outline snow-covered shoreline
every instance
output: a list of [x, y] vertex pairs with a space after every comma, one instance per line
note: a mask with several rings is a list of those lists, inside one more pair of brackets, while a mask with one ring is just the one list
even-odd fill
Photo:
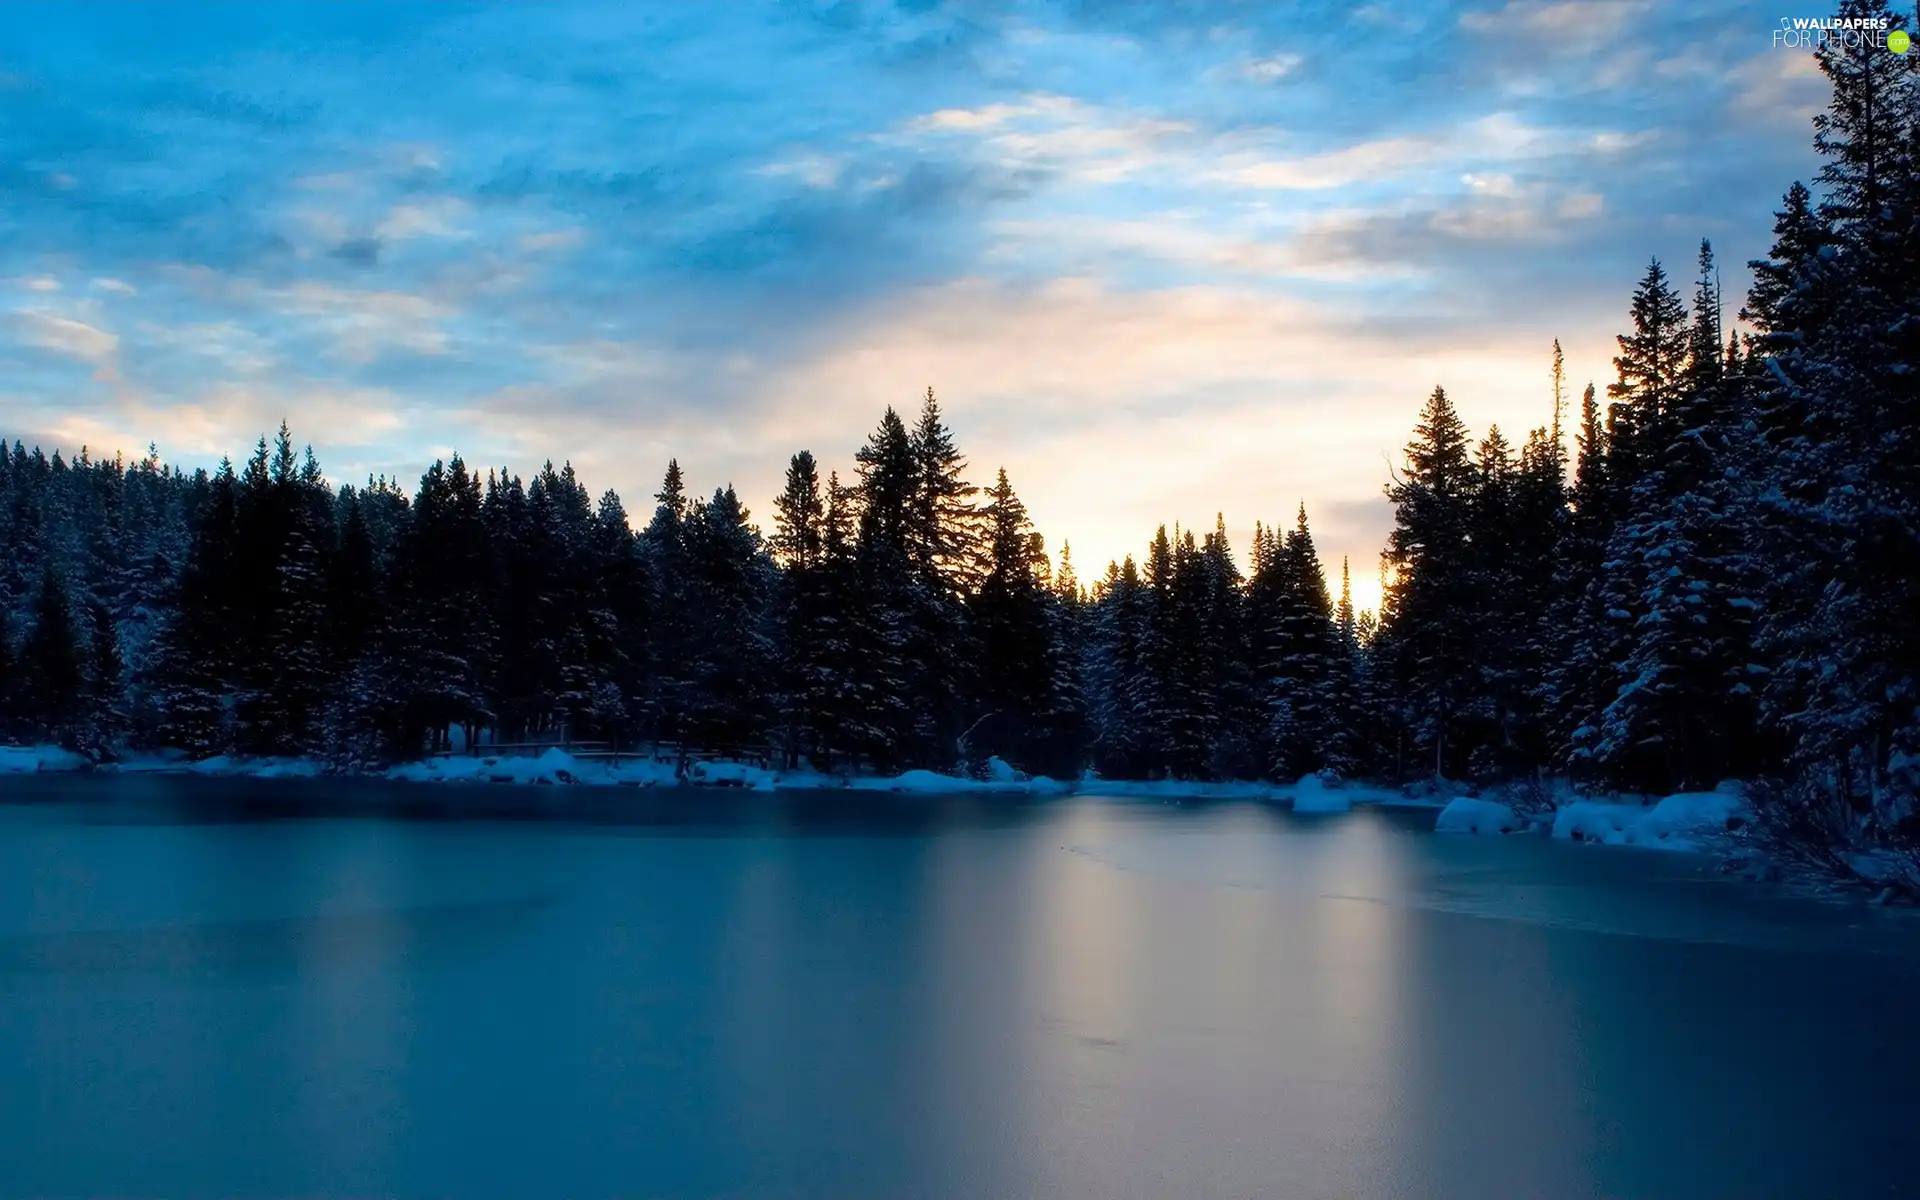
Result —
[[1449, 802], [1436, 821], [1436, 833], [1496, 835], [1541, 832], [1558, 839], [1613, 846], [1628, 846], [1675, 851], [1698, 852], [1751, 822], [1752, 810], [1737, 786], [1725, 785], [1717, 791], [1672, 794], [1650, 804], [1602, 801], [1565, 797], [1549, 811], [1534, 813], [1520, 811], [1510, 804], [1462, 796]]
[[1699, 852], [1752, 815], [1738, 789], [1670, 796], [1651, 804], [1608, 802], [1565, 797], [1549, 812], [1529, 813], [1493, 800], [1461, 796], [1448, 801], [1414, 798], [1398, 790], [1355, 784], [1330, 784], [1312, 775], [1293, 783], [1104, 780], [1092, 777], [1066, 781], [1023, 775], [997, 759], [990, 761], [988, 777], [980, 780], [919, 769], [892, 776], [838, 776], [809, 771], [780, 771], [734, 762], [699, 762], [682, 779], [675, 764], [644, 755], [619, 759], [581, 758], [556, 747], [537, 755], [451, 755], [418, 760], [380, 771], [338, 772], [313, 759], [250, 759], [228, 756], [192, 761], [177, 757], [134, 755], [115, 763], [97, 765], [59, 747], [0, 747], [0, 775], [89, 771], [123, 774], [171, 774], [221, 778], [385, 780], [421, 784], [666, 789], [686, 786], [755, 791], [840, 791], [878, 793], [1056, 796], [1085, 793], [1118, 798], [1177, 800], [1250, 800], [1282, 804], [1301, 814], [1346, 812], [1357, 806], [1439, 808], [1435, 831], [1447, 834], [1544, 834], [1569, 841]]
[[982, 780], [919, 769], [892, 776], [838, 776], [809, 771], [779, 771], [733, 762], [693, 763], [688, 778], [680, 778], [675, 764], [640, 755], [613, 762], [604, 758], [582, 759], [556, 747], [537, 755], [452, 755], [413, 761], [380, 771], [339, 772], [316, 760], [299, 758], [253, 759], [224, 756], [192, 761], [177, 757], [133, 755], [114, 763], [96, 764], [58, 747], [0, 747], [0, 775], [97, 771], [106, 773], [192, 775], [221, 778], [295, 779], [328, 777], [430, 784], [651, 788], [706, 787], [767, 791], [841, 791], [935, 794], [967, 793], [1048, 796], [1093, 792], [1116, 798], [1254, 800], [1286, 803], [1299, 813], [1339, 813], [1358, 805], [1437, 807], [1432, 801], [1411, 800], [1398, 791], [1356, 784], [1329, 784], [1312, 775], [1294, 783], [1105, 780], [1091, 777], [1067, 781], [1023, 775], [997, 759], [990, 761], [988, 777]]

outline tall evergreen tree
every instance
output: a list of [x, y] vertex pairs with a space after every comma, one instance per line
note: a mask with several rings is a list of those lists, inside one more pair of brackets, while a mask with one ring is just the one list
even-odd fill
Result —
[[964, 735], [962, 752], [974, 767], [996, 755], [1022, 768], [1045, 769], [1049, 764], [1048, 725], [1055, 682], [1055, 647], [1046, 594], [1035, 570], [1044, 557], [1026, 511], [1002, 468], [987, 495], [985, 513], [989, 534], [989, 569], [978, 591], [969, 599], [974, 643], [978, 646], [976, 706], [979, 714]]
[[55, 740], [71, 741], [83, 712], [86, 680], [82, 650], [73, 616], [69, 587], [61, 571], [51, 561], [43, 567], [41, 583], [32, 613], [32, 625], [21, 654], [27, 709], [30, 727]]
[[1470, 507], [1476, 484], [1466, 429], [1443, 389], [1436, 386], [1422, 412], [1406, 454], [1406, 466], [1387, 490], [1397, 514], [1384, 559], [1393, 573], [1383, 597], [1378, 653], [1388, 684], [1401, 694], [1398, 718], [1410, 748], [1425, 756], [1436, 775], [1459, 775], [1466, 769], [1460, 686], [1471, 670], [1473, 577], [1470, 553]]

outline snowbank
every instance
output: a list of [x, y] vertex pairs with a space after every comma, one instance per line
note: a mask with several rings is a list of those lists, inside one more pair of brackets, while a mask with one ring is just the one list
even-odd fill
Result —
[[203, 760], [173, 763], [170, 768], [207, 776], [269, 778], [312, 778], [322, 774], [322, 765], [310, 759], [286, 758], [254, 759], [223, 755]]
[[1293, 809], [1296, 813], [1342, 813], [1350, 811], [1352, 806], [1352, 796], [1346, 791], [1331, 786], [1318, 775], [1307, 775], [1297, 781], [1292, 791]]
[[1468, 797], [1456, 797], [1439, 813], [1435, 832], [1465, 834], [1507, 834], [1544, 826], [1554, 838], [1592, 843], [1689, 851], [1701, 849], [1702, 844], [1749, 820], [1750, 811], [1737, 787], [1724, 786], [1718, 791], [1674, 794], [1653, 803], [1564, 799], [1553, 812], [1551, 826], [1520, 813], [1511, 805]]
[[89, 764], [83, 757], [55, 746], [0, 746], [0, 774], [29, 774], [47, 771], [67, 771], [83, 769]]
[[1435, 828], [1438, 833], [1473, 834], [1505, 834], [1526, 830], [1530, 824], [1509, 805], [1467, 797], [1457, 797], [1448, 803], [1438, 816]]
[[[1410, 803], [1401, 792], [1307, 775], [1294, 783], [1103, 780], [1089, 772], [1076, 781], [1027, 776], [1000, 758], [989, 758], [984, 780], [918, 769], [895, 776], [842, 776], [822, 774], [809, 768], [781, 771], [735, 762], [697, 761], [682, 779], [676, 763], [638, 754], [615, 761], [597, 757], [582, 758], [557, 747], [536, 755], [454, 754], [404, 763], [376, 775], [403, 782], [480, 785], [489, 784], [646, 788], [691, 785], [760, 791], [837, 789], [910, 794], [980, 793], [1058, 796], [1078, 793], [1125, 799], [1253, 801], [1287, 804], [1301, 814], [1342, 813], [1360, 804], [1386, 806]], [[306, 758], [256, 759], [225, 755], [194, 762], [175, 752], [127, 756], [123, 761], [96, 768], [119, 773], [171, 773], [219, 777], [312, 778], [332, 773], [324, 763]], [[88, 761], [56, 747], [0, 747], [0, 774], [84, 769]]]
[[896, 776], [842, 778], [805, 770], [783, 772], [735, 762], [701, 762], [692, 764], [684, 781], [675, 764], [640, 756], [620, 760], [580, 759], [555, 747], [536, 757], [480, 756], [448, 756], [404, 764], [387, 771], [386, 778], [414, 782], [490, 783], [644, 787], [674, 787], [682, 784], [761, 791], [839, 789], [901, 793], [980, 792], [1058, 794], [1071, 789], [1046, 778], [1025, 779], [1001, 762], [997, 771], [989, 762], [990, 779], [974, 780], [919, 769]]
[[1732, 789], [1709, 792], [1683, 793], [1665, 797], [1653, 806], [1585, 801], [1570, 803], [1558, 809], [1552, 828], [1553, 837], [1612, 845], [1627, 845], [1680, 850], [1696, 850], [1700, 842], [1737, 827], [1750, 817], [1745, 799]]

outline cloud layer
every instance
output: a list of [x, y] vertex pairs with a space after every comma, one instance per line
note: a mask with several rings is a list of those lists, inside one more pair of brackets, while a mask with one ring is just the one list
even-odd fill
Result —
[[1631, 281], [1652, 253], [1685, 268], [1698, 237], [1712, 237], [1730, 268], [1765, 249], [1769, 210], [1788, 182], [1811, 171], [1806, 121], [1821, 92], [1807, 57], [1770, 48], [1775, 11], [1750, 5], [1567, 1], [1391, 10], [1338, 5], [900, 3], [237, 7], [4, 5], [0, 24], [0, 433], [73, 450], [145, 447], [194, 463], [241, 450], [284, 415], [339, 479], [381, 472], [409, 478], [450, 450], [524, 471], [564, 457], [638, 508], [672, 454], [702, 487], [733, 481], [764, 510], [787, 454], [804, 446], [843, 468], [882, 408], [936, 386], [981, 475], [1004, 462], [1051, 540], [1072, 539], [1083, 576], [1141, 545], [1160, 520], [1208, 526], [1224, 510], [1241, 546], [1255, 518], [1286, 520], [1304, 498], [1330, 558], [1351, 554], [1365, 595], [1387, 514], [1378, 492], [1419, 401], [1445, 382], [1475, 425], [1520, 429], [1546, 421], [1546, 344], [1561, 336], [1579, 382], [1603, 375]]

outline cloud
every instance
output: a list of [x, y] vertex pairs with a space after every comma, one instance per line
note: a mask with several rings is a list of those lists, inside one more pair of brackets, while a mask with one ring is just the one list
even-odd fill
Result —
[[1223, 506], [1241, 544], [1254, 516], [1285, 521], [1304, 496], [1326, 538], [1369, 561], [1382, 465], [1432, 381], [1447, 381], [1476, 425], [1534, 420], [1545, 342], [1556, 333], [1604, 380], [1611, 337], [1647, 253], [1682, 261], [1707, 233], [1730, 266], [1764, 251], [1770, 208], [1786, 183], [1813, 170], [1805, 119], [1824, 93], [1807, 56], [1768, 53], [1764, 31], [1779, 15], [1751, 0], [1726, 5], [1546, 3], [1351, 9], [1259, 3], [738, 5], [711, 10], [641, 1], [629, 6], [317, 6], [263, 18], [201, 10], [0, 9], [11, 118], [0, 131], [0, 276], [17, 311], [0, 315], [9, 425], [202, 456], [238, 450], [289, 413], [343, 477], [366, 468], [416, 476], [433, 449], [456, 443], [478, 460], [575, 457], [600, 485], [644, 496], [673, 452], [704, 486], [730, 479], [764, 499], [787, 453], [805, 443], [841, 466], [883, 406], [938, 386], [982, 472], [1005, 459], [1053, 542], [1072, 536], [1086, 574], [1169, 518], [1207, 524]]
[[7, 315], [9, 320], [23, 342], [43, 349], [99, 365], [110, 364], [118, 349], [119, 339], [115, 334], [78, 320], [50, 313], [30, 310], [18, 310]]
[[1280, 53], [1261, 58], [1249, 59], [1239, 65], [1239, 73], [1246, 79], [1263, 84], [1270, 84], [1278, 81], [1293, 73], [1304, 61], [1304, 56], [1296, 53]]
[[522, 235], [517, 244], [522, 251], [533, 253], [571, 249], [580, 246], [586, 239], [584, 229], [577, 227]]
[[376, 228], [375, 236], [386, 241], [395, 241], [424, 237], [455, 237], [465, 232], [459, 223], [469, 206], [458, 197], [439, 196], [417, 201], [396, 204]]
[[1242, 154], [1229, 159], [1214, 170], [1211, 179], [1239, 187], [1284, 190], [1327, 190], [1405, 170], [1438, 157], [1439, 150], [1426, 139], [1411, 136], [1381, 139], [1323, 153], [1276, 159]]
[[1474, 33], [1522, 37], [1538, 41], [1590, 41], [1611, 37], [1644, 21], [1653, 5], [1645, 0], [1560, 0], [1556, 2], [1538, 2], [1534, 0], [1509, 0], [1501, 9], [1465, 12], [1460, 17], [1461, 27]]
[[969, 138], [973, 154], [1008, 171], [1041, 171], [1085, 182], [1120, 183], [1167, 162], [1170, 149], [1196, 130], [1190, 122], [1134, 112], [1112, 110], [1063, 96], [1040, 93], [1027, 96], [1018, 103], [1001, 103], [968, 110], [944, 109], [908, 121], [890, 141], [912, 145], [943, 137]]

